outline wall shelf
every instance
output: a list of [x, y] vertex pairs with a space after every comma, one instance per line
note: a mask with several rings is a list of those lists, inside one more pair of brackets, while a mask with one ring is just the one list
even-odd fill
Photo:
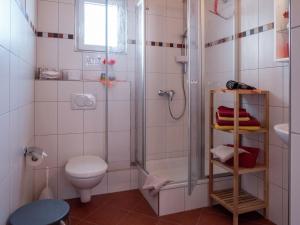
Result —
[[[210, 113], [209, 122], [210, 126], [209, 139], [209, 147], [211, 150], [214, 146], [214, 131], [217, 130], [233, 134], [234, 148], [233, 167], [214, 159], [213, 154], [209, 151], [209, 195], [211, 199], [210, 204], [212, 205], [214, 200], [233, 213], [233, 225], [238, 225], [239, 215], [245, 213], [262, 209], [264, 209], [264, 214], [266, 218], [269, 201], [269, 91], [259, 89], [253, 90], [230, 90], [223, 88], [210, 90]], [[264, 109], [263, 121], [261, 121], [262, 127], [261, 129], [250, 131], [241, 129], [239, 125], [239, 110], [241, 106], [241, 100], [243, 95], [259, 95], [263, 97]], [[263, 161], [261, 164], [257, 164], [254, 168], [245, 168], [239, 167], [239, 147], [241, 144], [241, 139], [244, 134], [260, 134], [264, 136], [263, 155]], [[234, 125], [232, 130], [226, 130], [216, 128], [214, 123], [215, 107], [214, 99], [216, 94], [232, 94], [234, 97]], [[256, 173], [260, 172], [264, 173], [264, 191], [263, 200], [260, 199], [248, 193], [241, 188], [241, 175], [252, 173]], [[233, 188], [229, 190], [214, 191], [214, 166], [217, 166], [225, 170], [233, 175]]]

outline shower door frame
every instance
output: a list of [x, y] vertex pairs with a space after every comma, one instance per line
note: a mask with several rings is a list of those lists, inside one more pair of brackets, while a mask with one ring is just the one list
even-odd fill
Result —
[[[199, 180], [205, 179], [205, 129], [204, 124], [205, 115], [204, 106], [205, 106], [204, 102], [205, 98], [204, 97], [203, 78], [202, 59], [203, 55], [202, 50], [203, 46], [202, 39], [203, 41], [202, 32], [202, 5], [201, 1], [195, 0], [187, 0], [187, 13], [188, 47], [188, 101], [188, 109], [189, 139], [188, 170], [188, 194], [191, 195], [195, 186], [196, 186]], [[191, 20], [191, 1], [198, 1], [197, 6], [197, 30], [196, 28], [197, 36], [197, 47], [198, 71], [198, 76], [196, 75], [197, 80], [191, 73], [193, 65], [191, 63], [192, 58], [191, 55], [191, 48], [193, 40], [191, 38], [192, 23]], [[191, 99], [196, 97], [196, 102], [199, 102], [196, 106], [197, 117], [197, 121], [191, 121], [193, 120], [191, 108], [192, 108], [192, 104]], [[191, 90], [195, 84], [198, 89], [196, 95], [192, 95]], [[192, 126], [193, 122], [197, 122], [196, 131]], [[196, 141], [196, 149], [192, 149], [193, 147], [192, 145], [193, 141]], [[193, 150], [195, 150], [196, 155], [196, 159], [193, 158]], [[198, 172], [192, 170], [197, 168]], [[197, 172], [196, 173], [193, 178], [193, 172]], [[193, 140], [194, 137], [197, 140]], [[194, 164], [196, 164], [194, 168], [193, 167]], [[196, 138], [195, 135], [195, 131], [196, 133]]]
[[[142, 90], [143, 90], [142, 95], [143, 102], [142, 113], [142, 126], [141, 124], [143, 134], [142, 135], [142, 149], [140, 150], [137, 148], [139, 147], [138, 142], [138, 137], [136, 133], [135, 138], [135, 160], [142, 169], [147, 173], [148, 173], [146, 167], [146, 114], [146, 63], [146, 23], [147, 25], [146, 16], [146, 8], [147, 0], [139, 0], [136, 4], [135, 9], [135, 13], [137, 13], [139, 7], [142, 7], [143, 23], [143, 27], [144, 29], [142, 30], [143, 34], [143, 42], [142, 46], [143, 50], [143, 58], [142, 62], [144, 66], [143, 65], [142, 72], [142, 81], [143, 85]], [[135, 130], [137, 133], [138, 116], [138, 110], [135, 105], [135, 114], [136, 112], [135, 125], [136, 129]], [[142, 156], [141, 161], [138, 158], [138, 151], [141, 151]], [[137, 64], [135, 67], [136, 69], [135, 73], [137, 73]], [[138, 44], [139, 43], [136, 43], [136, 48]], [[136, 98], [135, 96], [135, 100], [137, 101]]]

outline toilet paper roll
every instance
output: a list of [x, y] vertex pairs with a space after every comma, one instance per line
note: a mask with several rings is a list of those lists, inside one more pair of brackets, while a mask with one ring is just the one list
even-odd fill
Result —
[[42, 164], [44, 160], [44, 157], [41, 155], [34, 156], [38, 159], [36, 161], [32, 160], [32, 156], [31, 155], [27, 155], [26, 158], [26, 164], [33, 167], [36, 167]]

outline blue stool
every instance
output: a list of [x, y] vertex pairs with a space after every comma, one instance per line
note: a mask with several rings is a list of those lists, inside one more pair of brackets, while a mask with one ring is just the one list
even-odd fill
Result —
[[40, 200], [26, 205], [18, 209], [10, 216], [8, 221], [8, 225], [56, 225], [69, 224], [68, 216], [69, 214], [70, 208], [69, 204], [64, 201], [60, 200]]

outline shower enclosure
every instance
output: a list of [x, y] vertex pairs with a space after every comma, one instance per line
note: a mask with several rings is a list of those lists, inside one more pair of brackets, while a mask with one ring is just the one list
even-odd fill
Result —
[[188, 182], [190, 193], [195, 182], [204, 175], [202, 154], [203, 150], [202, 112], [202, 82], [200, 61], [201, 57], [200, 0], [153, 1], [139, 0], [136, 6], [136, 61], [135, 98], [136, 160], [142, 169], [150, 174], [162, 177], [173, 182]]
[[[209, 103], [208, 94], [209, 90], [217, 87], [224, 86], [227, 80], [233, 79], [237, 76], [239, 65], [238, 60], [238, 42], [233, 37], [239, 24], [236, 15], [237, 2], [233, 0], [216, 1], [212, 0], [205, 1], [191, 0], [175, 0], [155, 1], [139, 0], [136, 6], [136, 79], [135, 91], [136, 139], [136, 159], [142, 169], [150, 174], [162, 177], [173, 182], [188, 183], [189, 194], [199, 179], [205, 178], [208, 174], [208, 144], [204, 141], [208, 139], [208, 117]], [[215, 135], [216, 144], [222, 143], [226, 140], [230, 140], [231, 136], [220, 132]], [[218, 45], [216, 41], [227, 36], [229, 41], [225, 41], [224, 45]], [[227, 105], [232, 104], [232, 99], [226, 98], [219, 101]], [[216, 168], [217, 175], [224, 175], [224, 171]]]

